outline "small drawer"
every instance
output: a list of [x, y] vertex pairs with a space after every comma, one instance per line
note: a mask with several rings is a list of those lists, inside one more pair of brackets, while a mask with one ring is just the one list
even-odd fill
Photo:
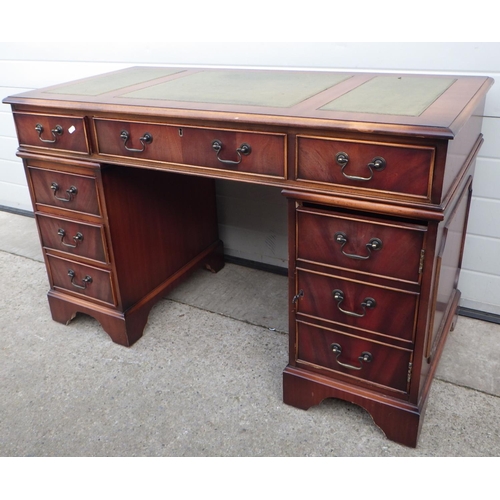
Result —
[[361, 335], [363, 331], [412, 342], [414, 333], [418, 300], [418, 294], [357, 281], [349, 280], [330, 275], [307, 271], [297, 268], [297, 287], [299, 298], [296, 303], [297, 314], [317, 319], [348, 326], [359, 330]]
[[84, 118], [75, 116], [47, 115], [43, 115], [14, 112], [14, 119], [16, 126], [19, 143], [22, 146], [32, 146], [42, 148], [46, 148], [83, 154], [89, 154], [90, 152], [88, 137]]
[[318, 327], [305, 323], [297, 322], [297, 360], [299, 364], [303, 363], [345, 375], [354, 379], [359, 379], [384, 386], [404, 392], [408, 392], [408, 375], [411, 369], [412, 350], [395, 347], [384, 343], [371, 341], [342, 333], [338, 331]]
[[94, 177], [79, 175], [50, 170], [28, 167], [28, 171], [33, 188], [34, 196], [34, 201], [36, 204], [52, 206], [94, 215], [100, 215], [97, 191], [96, 181]]
[[109, 261], [105, 251], [103, 225], [94, 225], [66, 219], [55, 218], [50, 216], [38, 214], [36, 216], [42, 244], [46, 248], [53, 249], [105, 263]]
[[49, 272], [51, 281], [51, 286], [56, 289], [61, 289], [111, 305], [116, 305], [111, 280], [111, 272], [107, 270], [85, 265], [61, 258], [48, 254], [47, 256]]
[[345, 215], [324, 209], [300, 207], [297, 211], [297, 259], [323, 265], [377, 275], [414, 283], [419, 283], [421, 268], [421, 258], [426, 228], [423, 226], [389, 220], [364, 217], [359, 215]]
[[435, 152], [433, 147], [392, 144], [297, 136], [297, 164], [296, 179], [302, 180], [378, 191], [417, 198], [425, 200], [430, 200], [432, 178]]
[[135, 158], [208, 168], [224, 169], [234, 172], [285, 178], [285, 135], [242, 131], [186, 127], [179, 127], [168, 125], [139, 122], [129, 122], [99, 119], [94, 119], [98, 148], [100, 154]]

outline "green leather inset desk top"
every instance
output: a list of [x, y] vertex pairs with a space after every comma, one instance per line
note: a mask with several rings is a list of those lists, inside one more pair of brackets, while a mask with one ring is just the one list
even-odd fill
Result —
[[[45, 91], [50, 94], [96, 97], [108, 93], [114, 93], [115, 97], [144, 100], [271, 107], [278, 108], [290, 108], [319, 93], [351, 78], [353, 74], [323, 72], [281, 71], [210, 70], [191, 73], [182, 68], [136, 67], [59, 86]], [[418, 116], [457, 80], [449, 77], [423, 78], [419, 76], [401, 76], [379, 75], [324, 105], [318, 110], [389, 115]], [[178, 75], [172, 79], [155, 83], [153, 80]], [[142, 88], [127, 92], [128, 87], [142, 84]]]
[[219, 70], [196, 73], [121, 95], [127, 98], [209, 103], [273, 107], [286, 108], [293, 106], [351, 77], [353, 75], [316, 72], [312, 73], [285, 71], [259, 71]]
[[457, 79], [444, 77], [434, 78], [424, 78], [416, 76], [378, 76], [365, 83], [325, 105], [319, 109], [330, 111], [335, 111], [413, 116], [419, 116], [445, 91], [454, 83]]
[[134, 67], [42, 89], [28, 91], [5, 98], [3, 102], [11, 105], [15, 111], [22, 112], [30, 105], [43, 105], [54, 110], [72, 110], [90, 116], [98, 116], [102, 113], [131, 113], [165, 120], [194, 119], [210, 123], [214, 120], [256, 124], [260, 126], [284, 126], [325, 128], [428, 137], [454, 137], [463, 125], [468, 103], [472, 100], [476, 106], [494, 82], [491, 78], [475, 76], [384, 74], [376, 73], [292, 70], [167, 67], [142, 67]]
[[57, 88], [45, 91], [46, 93], [55, 94], [61, 94], [83, 96], [97, 96], [106, 93], [111, 92], [134, 85], [170, 75], [184, 71], [179, 68], [145, 67], [135, 67], [124, 70], [98, 76], [57, 87]]

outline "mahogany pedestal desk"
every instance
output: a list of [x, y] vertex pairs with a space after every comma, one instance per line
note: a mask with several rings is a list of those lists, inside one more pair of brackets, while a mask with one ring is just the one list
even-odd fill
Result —
[[216, 272], [223, 266], [223, 247], [218, 238], [214, 178], [282, 187], [289, 202], [289, 362], [283, 374], [284, 403], [305, 409], [333, 396], [364, 407], [389, 439], [415, 447], [429, 390], [448, 331], [453, 327], [460, 295], [457, 289], [476, 157], [482, 141], [481, 129], [484, 100], [493, 80], [481, 77], [402, 75], [325, 72], [225, 70], [152, 67], [138, 67], [5, 98], [12, 108], [19, 141], [18, 155], [23, 159], [50, 284], [48, 296], [53, 319], [66, 324], [79, 312], [94, 316], [115, 342], [129, 347], [141, 337], [152, 306], [194, 268], [203, 265]]

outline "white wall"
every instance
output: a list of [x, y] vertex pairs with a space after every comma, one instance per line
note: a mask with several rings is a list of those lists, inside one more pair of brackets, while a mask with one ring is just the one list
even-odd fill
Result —
[[[487, 97], [483, 131], [486, 140], [478, 160], [472, 207], [460, 286], [463, 306], [500, 315], [500, 189], [500, 108], [500, 43], [493, 42], [477, 43], [427, 43], [289, 42], [202, 42], [135, 43], [127, 41], [113, 44], [57, 43], [0, 43], [0, 98], [7, 95], [138, 64], [211, 66], [278, 67], [389, 71], [488, 75], [498, 80]], [[286, 221], [285, 204], [277, 190], [264, 188], [258, 193], [259, 199], [255, 202], [255, 186], [246, 188], [239, 184], [219, 183], [219, 200], [222, 237], [232, 255], [277, 265], [286, 265]], [[0, 205], [27, 210], [31, 208], [21, 163], [15, 155], [17, 144], [9, 108], [3, 104], [0, 108]], [[273, 217], [265, 216], [275, 212]]]

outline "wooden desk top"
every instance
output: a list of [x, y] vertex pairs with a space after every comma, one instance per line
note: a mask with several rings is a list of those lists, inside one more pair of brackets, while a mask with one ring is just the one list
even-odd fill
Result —
[[3, 101], [20, 110], [28, 106], [39, 106], [45, 108], [83, 111], [88, 114], [119, 113], [166, 118], [198, 119], [295, 127], [311, 127], [427, 137], [453, 138], [494, 82], [488, 77], [437, 75], [379, 74], [319, 71], [216, 69], [157, 67], [133, 67], [127, 69], [9, 97]]

